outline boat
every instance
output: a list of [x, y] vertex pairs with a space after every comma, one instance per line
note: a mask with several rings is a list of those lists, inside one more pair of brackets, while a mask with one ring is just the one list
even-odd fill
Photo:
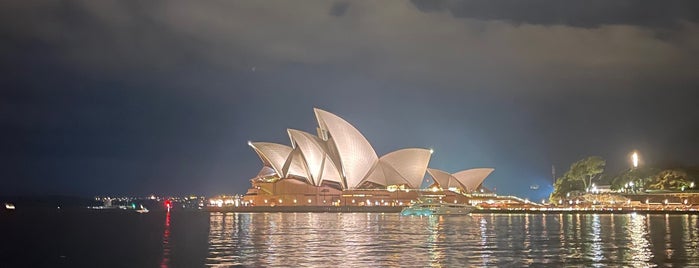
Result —
[[136, 212], [139, 213], [147, 213], [150, 211], [142, 205], [141, 204], [139, 209], [136, 209]]
[[442, 202], [440, 196], [420, 196], [416, 201], [409, 206], [402, 209], [401, 215], [406, 216], [414, 215], [417, 216], [446, 215], [467, 215], [473, 210], [473, 206], [467, 204], [449, 203]]
[[14, 204], [10, 203], [5, 203], [5, 208], [8, 210], [15, 210], [15, 208]]

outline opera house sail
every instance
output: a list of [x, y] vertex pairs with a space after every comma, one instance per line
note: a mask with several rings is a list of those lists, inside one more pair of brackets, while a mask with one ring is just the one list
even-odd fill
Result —
[[245, 197], [245, 204], [258, 206], [317, 205], [382, 205], [386, 204], [401, 205], [413, 198], [421, 189], [427, 174], [434, 179], [435, 184], [430, 186], [451, 189], [464, 193], [476, 190], [494, 169], [470, 169], [451, 174], [443, 171], [427, 168], [433, 151], [425, 148], [407, 148], [394, 151], [379, 157], [369, 142], [354, 126], [335, 114], [315, 108], [314, 112], [318, 123], [317, 135], [294, 129], [287, 130], [291, 145], [265, 142], [248, 142], [249, 146], [256, 152], [262, 162], [263, 166], [259, 173], [251, 180], [252, 185]]

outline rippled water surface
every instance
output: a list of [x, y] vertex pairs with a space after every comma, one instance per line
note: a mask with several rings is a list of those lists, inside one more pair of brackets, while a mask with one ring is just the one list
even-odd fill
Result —
[[579, 215], [573, 214], [559, 215], [475, 214], [471, 216], [407, 217], [391, 214], [212, 214], [210, 221], [208, 265], [293, 266], [336, 266], [347, 265], [352, 267], [385, 266], [486, 266], [573, 265], [605, 266], [614, 265], [649, 266], [656, 264], [699, 264], [697, 215]]
[[652, 266], [699, 267], [699, 215], [591, 214], [554, 214], [550, 215], [502, 214], [474, 214], [470, 216], [406, 217], [395, 214], [357, 213], [226, 213], [185, 212], [137, 214], [126, 213], [74, 212], [45, 215], [24, 214], [0, 215], [0, 228], [14, 230], [0, 241], [0, 267], [50, 266], [55, 267], [212, 267], [244, 266], [255, 267], [373, 267], [377, 266], [452, 267], [590, 266], [594, 267], [623, 266], [645, 267]]

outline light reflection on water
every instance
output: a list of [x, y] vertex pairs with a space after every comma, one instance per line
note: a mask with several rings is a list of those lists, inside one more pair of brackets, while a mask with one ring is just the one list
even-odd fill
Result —
[[170, 242], [170, 211], [167, 211], [166, 216], [164, 229], [163, 234], [163, 255], [162, 260], [160, 266], [161, 268], [165, 268], [169, 267], [171, 251]]
[[557, 266], [650, 266], [670, 264], [699, 264], [697, 249], [699, 245], [697, 215], [653, 215], [631, 214], [626, 215], [590, 214], [541, 215], [537, 214], [475, 214], [468, 216], [405, 217], [397, 214], [350, 213], [210, 213], [208, 266], [231, 266], [336, 267], [401, 266], [462, 267], [552, 265]]

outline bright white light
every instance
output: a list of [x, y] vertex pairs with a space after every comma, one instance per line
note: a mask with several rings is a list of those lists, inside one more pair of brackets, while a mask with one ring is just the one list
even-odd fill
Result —
[[636, 168], [638, 167], [639, 158], [637, 152], [634, 152], [632, 155], [632, 159], [633, 167]]

